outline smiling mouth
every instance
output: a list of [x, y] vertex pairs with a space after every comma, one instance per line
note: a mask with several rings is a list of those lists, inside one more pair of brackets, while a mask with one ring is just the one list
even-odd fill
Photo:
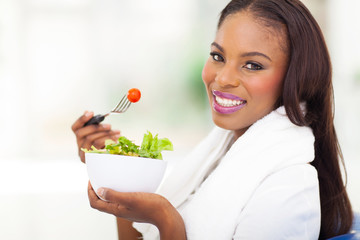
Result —
[[233, 107], [242, 105], [246, 103], [246, 100], [239, 97], [235, 95], [228, 93], [222, 92], [215, 90], [212, 91], [212, 92], [216, 103], [223, 107]]
[[232, 107], [241, 105], [247, 102], [244, 100], [233, 100], [225, 98], [222, 98], [218, 96], [215, 96], [215, 100], [217, 104], [218, 103], [220, 106], [227, 107]]
[[245, 106], [247, 102], [246, 100], [239, 97], [235, 95], [228, 93], [222, 92], [215, 90], [212, 91], [213, 95], [213, 107], [216, 112], [223, 114], [230, 114], [235, 112], [239, 110]]

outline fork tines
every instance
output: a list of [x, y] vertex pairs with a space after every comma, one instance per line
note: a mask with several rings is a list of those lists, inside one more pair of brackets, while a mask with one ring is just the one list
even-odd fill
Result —
[[126, 111], [129, 107], [131, 104], [131, 103], [128, 99], [126, 93], [121, 100], [117, 105], [111, 112], [117, 113], [121, 113]]

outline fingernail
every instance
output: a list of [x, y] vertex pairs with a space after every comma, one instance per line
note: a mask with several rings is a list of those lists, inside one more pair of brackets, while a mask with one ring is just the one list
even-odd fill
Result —
[[102, 125], [104, 129], [110, 129], [111, 127], [111, 125], [109, 124], [104, 124]]
[[105, 192], [104, 188], [100, 188], [97, 190], [97, 194], [102, 198], [104, 198], [104, 192]]
[[84, 115], [86, 116], [84, 117], [89, 117], [92, 113], [93, 112], [85, 111]]

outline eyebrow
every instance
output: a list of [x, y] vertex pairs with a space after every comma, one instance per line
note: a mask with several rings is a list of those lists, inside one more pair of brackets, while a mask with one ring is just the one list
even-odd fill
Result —
[[264, 54], [259, 52], [248, 52], [243, 54], [242, 53], [241, 57], [256, 56], [261, 56], [268, 59], [268, 60], [272, 61], [271, 58]]
[[[268, 56], [264, 54], [259, 52], [253, 51], [254, 52], [250, 52], [244, 53], [240, 56], [242, 57], [257, 56], [261, 56], [271, 61], [273, 60]], [[222, 52], [225, 52], [223, 48], [224, 47], [221, 47], [218, 43], [214, 42], [211, 45], [216, 47], [217, 48]]]
[[211, 45], [216, 47], [217, 48], [222, 52], [224, 52], [224, 50], [220, 45], [215, 42], [211, 43]]

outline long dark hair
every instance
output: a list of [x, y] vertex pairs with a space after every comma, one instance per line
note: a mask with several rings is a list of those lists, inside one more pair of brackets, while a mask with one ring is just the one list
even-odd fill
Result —
[[[311, 164], [317, 169], [320, 189], [321, 211], [321, 226], [319, 239], [323, 239], [346, 233], [350, 230], [353, 219], [353, 214], [351, 206], [341, 174], [340, 163], [344, 166], [343, 158], [334, 126], [334, 111], [331, 62], [324, 38], [320, 28], [308, 9], [299, 0], [232, 0], [221, 13], [218, 25], [219, 28], [227, 16], [244, 10], [248, 11], [269, 26], [279, 30], [282, 25], [286, 27], [286, 44], [289, 51], [289, 66], [284, 80], [282, 95], [279, 100], [279, 104], [284, 106], [290, 120], [295, 124], [301, 126], [311, 126], [315, 137], [315, 159]], [[306, 102], [307, 112], [304, 117], [299, 106], [301, 102]]]

